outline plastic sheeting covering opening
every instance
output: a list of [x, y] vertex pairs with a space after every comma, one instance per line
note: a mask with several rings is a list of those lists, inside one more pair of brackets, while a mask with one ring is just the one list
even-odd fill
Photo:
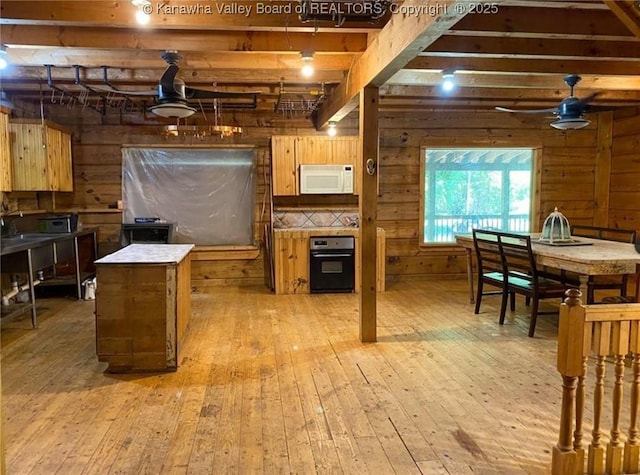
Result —
[[255, 176], [256, 160], [253, 149], [231, 149], [209, 148], [205, 149], [143, 148], [122, 148], [122, 168], [123, 198], [125, 205], [123, 223], [133, 223], [135, 217], [156, 217], [175, 224], [174, 235], [176, 243], [191, 243], [199, 245], [252, 245], [254, 240], [253, 233], [253, 223], [255, 199]]

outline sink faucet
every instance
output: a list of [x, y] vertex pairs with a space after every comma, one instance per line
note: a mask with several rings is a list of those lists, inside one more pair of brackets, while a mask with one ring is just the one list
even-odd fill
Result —
[[[24, 215], [23, 212], [18, 209], [14, 210], [5, 212], [1, 217], [0, 215], [0, 227], [4, 227], [5, 225], [4, 217], [10, 216], [16, 214], [21, 218], [25, 216]], [[14, 229], [15, 231], [15, 223], [10, 223], [9, 235], [10, 234], [11, 234]], [[4, 207], [6, 205], [3, 205], [3, 209]]]

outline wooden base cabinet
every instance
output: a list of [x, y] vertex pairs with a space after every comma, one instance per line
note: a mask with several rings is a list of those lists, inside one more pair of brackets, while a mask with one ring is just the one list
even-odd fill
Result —
[[133, 244], [96, 261], [97, 288], [96, 295], [96, 341], [98, 360], [109, 364], [107, 372], [153, 372], [177, 370], [179, 350], [186, 333], [191, 313], [190, 296], [191, 285], [189, 253], [194, 246], [174, 244]]
[[[273, 246], [275, 279], [275, 294], [298, 294], [310, 292], [309, 281], [309, 264], [310, 254], [309, 245], [311, 236], [349, 235], [355, 236], [355, 291], [359, 292], [361, 283], [359, 260], [359, 230], [347, 228], [297, 228], [293, 229], [275, 229]], [[377, 291], [381, 292], [385, 290], [385, 283], [386, 241], [384, 228], [377, 228]]]

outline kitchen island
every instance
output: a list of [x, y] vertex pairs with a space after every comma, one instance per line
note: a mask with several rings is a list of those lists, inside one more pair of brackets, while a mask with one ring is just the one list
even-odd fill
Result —
[[185, 336], [191, 314], [190, 293], [190, 252], [195, 245], [189, 244], [132, 244], [96, 261], [97, 290], [96, 295], [96, 348], [99, 361], [108, 363], [107, 372], [143, 372], [176, 371], [178, 364], [178, 352]]

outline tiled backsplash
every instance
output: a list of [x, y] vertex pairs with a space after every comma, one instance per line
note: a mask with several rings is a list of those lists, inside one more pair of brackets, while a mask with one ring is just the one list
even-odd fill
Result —
[[274, 211], [274, 228], [303, 228], [326, 227], [358, 227], [359, 216], [357, 211], [351, 210], [316, 211], [310, 210], [297, 210], [295, 211]]

